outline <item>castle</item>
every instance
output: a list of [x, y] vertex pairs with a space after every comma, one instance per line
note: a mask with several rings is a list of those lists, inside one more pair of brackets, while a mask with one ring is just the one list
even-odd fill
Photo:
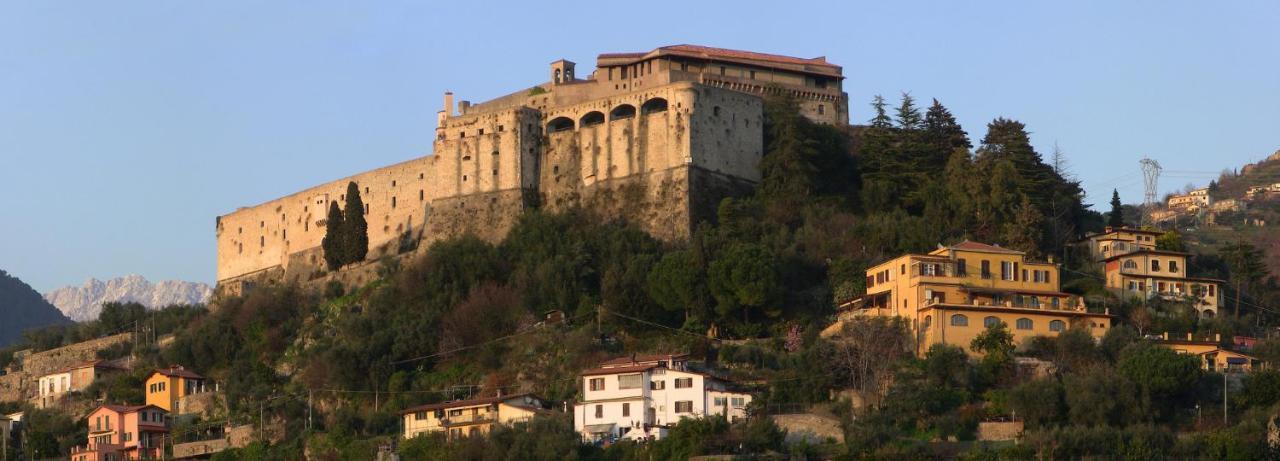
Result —
[[502, 239], [523, 210], [536, 208], [557, 212], [577, 205], [636, 225], [662, 240], [686, 239], [697, 222], [711, 218], [720, 199], [748, 192], [761, 179], [757, 166], [763, 151], [763, 94], [782, 91], [797, 99], [802, 114], [818, 123], [848, 125], [848, 95], [842, 91], [842, 68], [821, 57], [809, 59], [690, 45], [675, 45], [637, 53], [610, 53], [597, 56], [596, 70], [584, 79], [576, 77], [575, 63], [561, 59], [550, 64], [550, 81], [481, 103], [458, 101], [455, 112], [452, 93], [445, 94], [431, 155], [351, 176], [216, 218], [218, 286], [254, 281], [306, 280], [324, 268], [321, 245], [329, 202], [343, 203], [349, 180], [359, 185], [368, 227], [371, 258], [410, 251], [433, 241], [469, 233], [493, 242]]

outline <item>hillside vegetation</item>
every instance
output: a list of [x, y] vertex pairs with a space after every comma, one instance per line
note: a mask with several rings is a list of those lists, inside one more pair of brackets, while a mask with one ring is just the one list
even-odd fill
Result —
[[[1280, 397], [1280, 373], [1258, 373], [1230, 401], [1233, 418], [1225, 424], [1195, 409], [1220, 407], [1222, 376], [1203, 373], [1195, 360], [1141, 341], [1129, 315], [1134, 314], [1146, 331], [1204, 331], [1255, 334], [1271, 326], [1251, 313], [1205, 321], [1177, 303], [1128, 304], [1110, 299], [1120, 324], [1099, 344], [1077, 331], [1015, 347], [1007, 330], [992, 327], [972, 345], [986, 355], [973, 361], [959, 348], [938, 346], [916, 359], [901, 346], [910, 342], [904, 323], [878, 319], [848, 324], [846, 335], [863, 341], [829, 341], [817, 334], [830, 323], [837, 303], [863, 294], [866, 266], [903, 252], [922, 252], [969, 237], [1042, 256], [1069, 256], [1067, 243], [1105, 221], [1083, 203], [1080, 184], [1033, 149], [1025, 125], [1002, 117], [991, 122], [977, 147], [937, 100], [922, 113], [906, 95], [892, 117], [881, 99], [869, 126], [847, 131], [808, 122], [787, 99], [768, 100], [763, 179], [755, 195], [721, 202], [716, 222], [701, 223], [689, 241], [666, 245], [624, 223], [579, 210], [560, 214], [526, 213], [505, 239], [494, 245], [470, 236], [436, 242], [419, 261], [383, 261], [380, 280], [362, 287], [329, 286], [323, 293], [308, 293], [295, 286], [265, 287], [192, 314], [169, 347], [137, 350], [142, 364], [180, 363], [222, 382], [233, 417], [284, 424], [285, 441], [221, 453], [214, 459], [300, 459], [304, 451], [319, 459], [365, 459], [399, 431], [398, 411], [409, 406], [471, 396], [530, 391], [554, 402], [575, 400], [578, 372], [608, 358], [638, 352], [687, 352], [758, 392], [751, 409], [755, 417], [731, 424], [717, 417], [681, 422], [660, 443], [581, 446], [569, 415], [560, 413], [457, 442], [425, 436], [399, 443], [403, 459], [681, 459], [700, 454], [763, 455], [801, 459], [881, 459], [1190, 458], [1256, 459], [1267, 456], [1266, 423]], [[841, 417], [846, 442], [785, 445], [782, 432], [765, 415], [782, 407], [829, 412]], [[1028, 428], [1024, 444], [971, 444], [980, 421], [1017, 416]], [[1079, 294], [1107, 296], [1084, 263], [1064, 271], [1064, 287]], [[1059, 365], [1048, 375], [1027, 374], [1013, 363], [1016, 355], [1049, 360]], [[853, 390], [866, 405], [831, 399], [842, 390]], [[1280, 360], [1280, 345], [1263, 342], [1259, 354]], [[314, 426], [306, 428], [309, 398], [317, 412]], [[547, 311], [564, 311], [566, 322], [547, 321]]]

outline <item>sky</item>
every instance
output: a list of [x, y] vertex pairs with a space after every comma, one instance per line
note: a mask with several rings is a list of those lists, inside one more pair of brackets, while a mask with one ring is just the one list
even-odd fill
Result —
[[1113, 187], [1127, 203], [1142, 201], [1141, 157], [1148, 156], [1163, 164], [1162, 193], [1209, 181], [1217, 172], [1263, 158], [1280, 147], [1280, 1], [874, 2], [505, 2], [175, 1], [0, 1], [0, 267], [42, 291], [135, 273], [151, 278], [215, 282], [215, 216], [348, 175], [428, 154], [443, 91], [476, 102], [547, 81], [549, 63], [562, 57], [579, 63], [579, 75], [588, 75], [599, 52], [646, 51], [664, 45], [687, 43], [806, 57], [823, 56], [844, 67], [852, 121], [864, 123], [874, 94], [896, 103], [905, 91], [925, 105], [935, 97], [950, 109], [977, 143], [994, 117], [1014, 118], [1028, 125], [1035, 147], [1046, 156], [1058, 147], [1089, 194], [1086, 201], [1105, 211]]

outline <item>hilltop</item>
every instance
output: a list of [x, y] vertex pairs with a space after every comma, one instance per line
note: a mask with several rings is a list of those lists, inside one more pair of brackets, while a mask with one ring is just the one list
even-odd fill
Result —
[[0, 269], [0, 346], [5, 346], [20, 339], [24, 330], [60, 324], [70, 323], [69, 319], [58, 311], [55, 307], [44, 300], [37, 292], [24, 282]]

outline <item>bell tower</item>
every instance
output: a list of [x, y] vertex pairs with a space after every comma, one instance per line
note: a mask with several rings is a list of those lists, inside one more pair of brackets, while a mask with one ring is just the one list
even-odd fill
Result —
[[573, 82], [575, 79], [574, 73], [575, 63], [564, 59], [561, 59], [551, 63], [551, 84], [556, 85]]

